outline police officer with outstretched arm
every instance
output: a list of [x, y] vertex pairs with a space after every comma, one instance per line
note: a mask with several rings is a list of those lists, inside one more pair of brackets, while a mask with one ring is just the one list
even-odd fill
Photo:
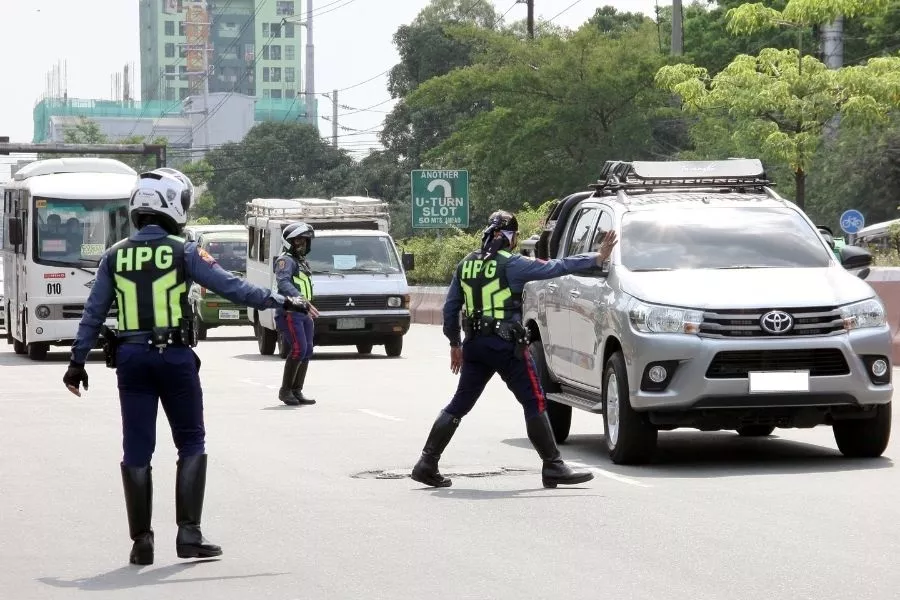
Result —
[[[443, 311], [443, 330], [451, 345], [451, 372], [461, 374], [456, 393], [434, 422], [420, 458], [412, 470], [411, 479], [429, 486], [448, 487], [452, 481], [439, 473], [438, 462], [463, 417], [471, 411], [490, 379], [497, 372], [523, 407], [528, 438], [543, 461], [542, 479], [544, 487], [555, 487], [560, 484], [579, 484], [593, 479], [593, 473], [573, 471], [561, 458], [545, 407], [545, 400], [534, 363], [527, 350], [525, 330], [521, 322], [521, 302], [523, 286], [529, 281], [548, 279], [598, 266], [608, 259], [616, 242], [615, 232], [608, 232], [598, 252], [572, 256], [557, 260], [541, 261], [511, 254], [518, 242], [518, 224], [514, 214], [498, 210], [491, 215], [488, 227], [484, 230], [481, 249], [466, 256], [458, 265], [447, 295]], [[462, 309], [466, 339], [460, 342], [460, 313]]]
[[278, 292], [287, 297], [302, 297], [309, 305], [309, 311], [305, 314], [276, 310], [275, 320], [276, 326], [289, 348], [284, 367], [282, 383], [279, 392], [279, 399], [286, 404], [294, 406], [316, 404], [315, 400], [304, 395], [303, 390], [310, 360], [313, 352], [314, 332], [313, 318], [319, 315], [312, 303], [313, 293], [312, 273], [306, 257], [310, 250], [315, 234], [313, 227], [305, 222], [296, 222], [286, 226], [282, 233], [282, 244], [284, 251], [277, 259], [274, 267]]
[[[79, 384], [88, 390], [88, 376], [84, 368], [87, 357], [103, 330], [108, 365], [116, 368], [121, 409], [124, 455], [120, 466], [132, 546], [130, 562], [141, 566], [154, 563], [154, 535], [151, 525], [152, 503], [151, 458], [155, 448], [157, 409], [160, 401], [167, 417], [178, 453], [176, 472], [176, 551], [179, 558], [207, 558], [222, 555], [222, 549], [204, 539], [200, 528], [206, 481], [207, 461], [201, 384], [198, 373], [200, 362], [192, 347], [196, 344], [187, 292], [193, 280], [236, 303], [263, 310], [277, 307], [304, 312], [307, 304], [302, 298], [288, 298], [250, 284], [222, 269], [209, 254], [195, 244], [176, 236], [182, 231], [194, 199], [194, 187], [185, 175], [170, 168], [140, 174], [130, 199], [130, 221], [139, 231], [111, 247], [103, 256], [72, 349], [71, 360], [63, 379], [68, 390], [80, 397]], [[118, 306], [118, 328], [114, 334], [102, 325], [115, 298]]]

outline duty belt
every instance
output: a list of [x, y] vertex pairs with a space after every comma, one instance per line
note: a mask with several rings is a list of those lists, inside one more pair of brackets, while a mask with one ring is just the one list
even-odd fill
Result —
[[491, 335], [495, 335], [507, 341], [519, 344], [527, 344], [527, 331], [520, 322], [498, 320], [487, 316], [464, 316], [463, 321], [463, 329], [467, 337], [473, 337]]

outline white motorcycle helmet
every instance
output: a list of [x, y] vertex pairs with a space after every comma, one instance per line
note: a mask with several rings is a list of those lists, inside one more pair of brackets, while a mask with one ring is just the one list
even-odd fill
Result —
[[193, 204], [194, 190], [189, 178], [183, 174], [173, 169], [160, 168], [153, 171], [141, 173], [130, 198], [129, 213], [132, 224], [138, 228], [138, 215], [157, 215], [169, 222], [173, 231], [178, 232], [186, 225], [188, 212]]

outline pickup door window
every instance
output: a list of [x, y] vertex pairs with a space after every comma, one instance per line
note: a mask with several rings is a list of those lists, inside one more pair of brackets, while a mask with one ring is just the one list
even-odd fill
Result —
[[[573, 371], [573, 362], [578, 358], [573, 354], [571, 321], [574, 278], [569, 274], [547, 282], [547, 320], [551, 346], [545, 352], [552, 372], [558, 377], [571, 380]], [[565, 256], [570, 256], [586, 252], [589, 246], [594, 225], [600, 213], [599, 206], [583, 206], [574, 214], [564, 240]]]
[[[572, 379], [583, 387], [601, 389], [602, 367], [602, 345], [605, 339], [605, 331], [609, 329], [607, 302], [613, 298], [605, 277], [590, 273], [581, 273], [569, 276], [570, 282], [569, 328], [571, 333], [572, 362], [568, 369]], [[589, 238], [590, 243], [584, 251], [595, 252], [605, 236], [614, 226], [612, 215], [607, 209], [603, 209]]]

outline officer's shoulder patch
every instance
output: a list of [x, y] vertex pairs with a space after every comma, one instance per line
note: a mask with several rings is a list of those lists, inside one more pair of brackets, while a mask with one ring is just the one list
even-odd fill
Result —
[[276, 264], [276, 268], [280, 269], [284, 269], [286, 266], [286, 261], [284, 258], [280, 258], [277, 262]]
[[197, 249], [198, 254], [202, 260], [212, 265], [216, 263], [215, 259], [204, 249], [199, 247]]

